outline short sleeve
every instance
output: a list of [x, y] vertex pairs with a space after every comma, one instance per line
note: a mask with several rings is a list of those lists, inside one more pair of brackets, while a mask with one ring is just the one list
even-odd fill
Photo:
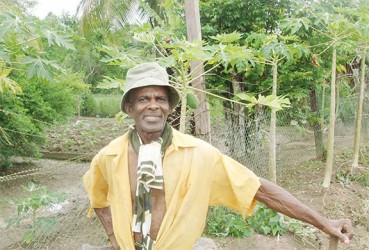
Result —
[[104, 176], [102, 169], [101, 162], [99, 154], [94, 157], [91, 163], [90, 169], [86, 172], [83, 178], [84, 185], [88, 195], [90, 202], [91, 208], [99, 208], [108, 207], [109, 203], [107, 199], [108, 191], [109, 187], [106, 181], [106, 176]]
[[261, 184], [258, 177], [249, 169], [228, 156], [219, 153], [219, 157], [213, 169], [213, 179], [210, 200], [210, 206], [226, 206], [241, 213], [244, 218], [247, 215], [251, 215], [256, 204], [255, 195]]

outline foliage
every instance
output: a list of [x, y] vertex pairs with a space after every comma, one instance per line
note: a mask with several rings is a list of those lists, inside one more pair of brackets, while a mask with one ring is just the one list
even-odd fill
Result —
[[230, 210], [224, 207], [213, 207], [210, 211], [208, 216], [206, 234], [213, 235], [219, 237], [224, 237], [228, 236], [237, 237], [241, 237], [250, 236], [253, 232], [252, 228], [248, 225], [244, 219], [242, 219], [241, 215]]
[[8, 220], [8, 227], [18, 226], [22, 220], [31, 219], [32, 227], [24, 233], [23, 238], [23, 242], [27, 244], [31, 243], [35, 240], [38, 235], [42, 235], [50, 233], [51, 229], [55, 226], [57, 221], [55, 220], [40, 217], [39, 213], [42, 208], [48, 208], [58, 203], [65, 201], [66, 197], [66, 193], [55, 193], [48, 190], [44, 187], [31, 182], [27, 185], [23, 187], [28, 193], [28, 197], [21, 198], [15, 199], [7, 199], [6, 201], [10, 204], [16, 206], [17, 216]]
[[[35, 18], [27, 15], [12, 5], [8, 5], [1, 1], [0, 6], [0, 38], [2, 42], [0, 46], [1, 51], [0, 56], [0, 64], [8, 70], [15, 71], [27, 71], [28, 78], [37, 77], [37, 78], [50, 81], [52, 78], [52, 72], [63, 72], [62, 68], [44, 54], [44, 47], [57, 46], [72, 50], [75, 49], [70, 36], [50, 29], [46, 24], [41, 22]], [[11, 75], [7, 74], [9, 78], [16, 82], [16, 80], [11, 78]], [[2, 81], [4, 84], [4, 79]]]
[[0, 129], [0, 168], [4, 169], [11, 165], [9, 158], [14, 154], [33, 155], [37, 154], [37, 148], [34, 144], [42, 142], [42, 138], [38, 136], [41, 131], [33, 122], [31, 116], [26, 115], [28, 112], [20, 95], [14, 95], [5, 93], [0, 93], [0, 101], [1, 105], [0, 112]]
[[200, 8], [202, 27], [204, 37], [212, 36], [223, 33], [229, 33], [236, 31], [243, 33], [255, 32], [270, 33], [277, 29], [279, 20], [283, 18], [289, 11], [290, 1], [285, 0], [279, 1], [255, 1], [233, 0], [207, 0], [205, 1], [200, 1]]
[[95, 94], [89, 97], [93, 99], [89, 101], [91, 102], [92, 100], [93, 104], [91, 104], [90, 108], [93, 107], [93, 110], [86, 110], [90, 116], [107, 117], [115, 117], [116, 114], [119, 113], [120, 109], [120, 105], [121, 95], [119, 94]]
[[0, 134], [0, 146], [1, 168], [6, 168], [10, 165], [9, 157], [13, 155], [23, 155], [38, 156], [38, 145], [44, 142], [43, 129], [52, 124], [65, 120], [65, 118], [75, 114], [77, 105], [76, 90], [75, 82], [61, 82], [68, 78], [61, 78], [60, 82], [50, 83], [40, 82], [34, 79], [28, 80], [19, 76], [18, 84], [22, 87], [22, 92], [13, 94], [6, 91], [0, 94], [0, 100], [1, 104], [0, 111], [0, 127], [2, 132]]
[[264, 205], [258, 202], [255, 211], [253, 215], [245, 219], [238, 213], [232, 211], [224, 207], [215, 207], [210, 210], [208, 217], [207, 225], [207, 229], [206, 233], [210, 235], [225, 237], [227, 236], [238, 237], [242, 237], [249, 236], [255, 231], [258, 233], [265, 235], [283, 235], [286, 231], [286, 227], [284, 223], [283, 216], [276, 212], [268, 208]]
[[279, 235], [283, 235], [286, 231], [285, 225], [284, 224], [284, 220], [282, 215], [274, 211], [262, 204], [258, 204], [252, 217], [249, 218], [248, 221], [251, 227], [256, 231], [261, 234], [266, 235], [272, 235], [274, 236]]
[[[75, 49], [72, 38], [65, 28], [47, 23], [27, 14], [24, 7], [30, 3], [17, 1], [10, 2], [3, 0], [0, 4], [0, 59], [0, 97], [1, 101], [0, 120], [0, 148], [1, 168], [5, 168], [10, 165], [9, 157], [16, 154], [36, 156], [38, 151], [37, 145], [43, 142], [43, 128], [76, 113], [78, 103], [76, 96], [86, 87], [82, 82], [79, 75], [65, 70], [61, 65], [66, 54]], [[59, 50], [55, 48], [63, 48]]]

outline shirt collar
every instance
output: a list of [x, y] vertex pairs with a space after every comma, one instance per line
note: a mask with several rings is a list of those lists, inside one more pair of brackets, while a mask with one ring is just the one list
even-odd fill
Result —
[[[176, 151], [179, 147], [187, 148], [185, 147], [194, 147], [198, 145], [198, 139], [186, 134], [184, 134], [180, 132], [175, 129], [173, 129], [173, 134], [172, 143]], [[105, 153], [108, 155], [117, 155], [121, 153], [122, 151], [122, 147], [124, 144], [128, 144], [128, 133], [127, 131], [124, 135], [117, 138], [110, 142], [104, 149]]]

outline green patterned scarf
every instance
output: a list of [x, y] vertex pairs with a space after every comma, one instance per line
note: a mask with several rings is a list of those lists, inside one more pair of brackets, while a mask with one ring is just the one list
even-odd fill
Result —
[[153, 242], [149, 236], [151, 224], [151, 195], [150, 188], [163, 189], [162, 157], [165, 151], [172, 141], [172, 129], [169, 124], [166, 124], [162, 135], [159, 139], [148, 144], [143, 144], [141, 139], [135, 129], [131, 130], [129, 134], [130, 142], [138, 156], [137, 179], [132, 227], [133, 232], [139, 232], [142, 236], [142, 242], [135, 242], [135, 244], [145, 250], [152, 249]]

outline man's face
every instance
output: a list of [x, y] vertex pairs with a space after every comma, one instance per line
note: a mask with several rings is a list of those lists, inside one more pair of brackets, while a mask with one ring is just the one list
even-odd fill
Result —
[[128, 114], [131, 115], [135, 122], [136, 128], [138, 132], [147, 133], [153, 133], [162, 132], [165, 126], [166, 121], [171, 109], [169, 102], [168, 90], [166, 87], [156, 86], [148, 86], [131, 90], [129, 101], [125, 104], [125, 108]]

